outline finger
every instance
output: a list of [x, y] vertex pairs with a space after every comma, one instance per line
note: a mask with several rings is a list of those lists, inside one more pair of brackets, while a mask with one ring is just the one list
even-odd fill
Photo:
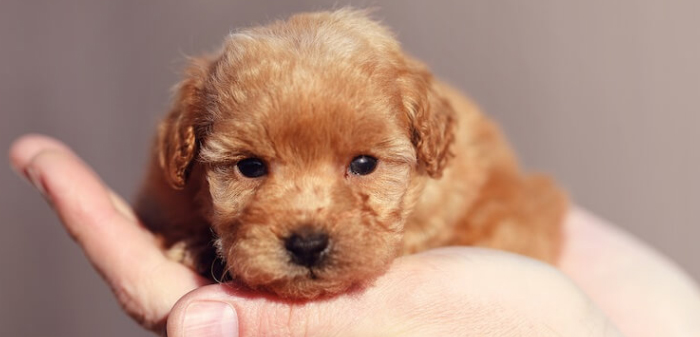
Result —
[[[30, 172], [26, 171], [31, 161], [41, 152], [53, 150], [66, 153], [71, 153], [70, 149], [62, 143], [52, 138], [38, 134], [29, 134], [21, 137], [12, 144], [9, 157], [11, 166], [16, 173], [27, 179], [41, 191], [43, 188], [40, 183], [31, 181]], [[136, 221], [136, 216], [126, 202], [120, 197], [110, 190], [112, 202], [115, 207], [120, 214], [130, 220]]]
[[46, 137], [29, 136], [18, 140], [13, 146], [10, 153], [13, 164], [19, 172], [26, 172], [30, 179], [46, 195], [68, 232], [82, 248], [87, 257], [112, 288], [121, 303], [129, 313], [143, 324], [151, 327], [163, 320], [174, 303], [182, 296], [204, 282], [183, 265], [169, 261], [159, 249], [154, 236], [134, 220], [126, 203], [104, 186], [98, 176], [63, 144]]
[[[38, 136], [30, 136], [19, 139], [11, 148], [11, 157], [14, 165], [21, 172], [25, 172], [37, 187], [46, 194], [70, 234], [86, 251], [91, 259], [101, 271], [107, 270], [107, 265], [112, 265], [113, 260], [102, 261], [105, 252], [116, 251], [132, 252], [140, 256], [158, 256], [152, 235], [139, 226], [127, 224], [130, 219], [121, 215], [112, 201], [118, 198], [112, 195], [90, 168], [61, 143], [46, 137]], [[127, 237], [135, 240], [130, 250], [116, 249], [115, 245], [122, 245], [111, 238]], [[112, 254], [106, 256], [111, 258]]]
[[24, 170], [32, 159], [40, 152], [50, 150], [69, 151], [69, 149], [62, 143], [52, 138], [43, 135], [35, 134], [27, 134], [15, 140], [10, 149], [10, 162], [13, 168], [20, 174], [24, 174]]
[[219, 336], [418, 336], [531, 336], [554, 335], [577, 336], [587, 335], [618, 336], [617, 332], [587, 298], [563, 276], [551, 268], [510, 254], [465, 248], [439, 250], [398, 259], [389, 272], [367, 289], [328, 299], [302, 303], [290, 303], [233, 288], [217, 285], [204, 287], [191, 292], [175, 305], [168, 320], [167, 330], [170, 337]]

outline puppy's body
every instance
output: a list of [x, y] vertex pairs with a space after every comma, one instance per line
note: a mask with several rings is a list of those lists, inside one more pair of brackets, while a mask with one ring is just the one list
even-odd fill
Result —
[[429, 179], [415, 208], [405, 227], [403, 253], [411, 253], [446, 245], [475, 245], [505, 250], [536, 258], [554, 264], [559, 251], [561, 223], [567, 206], [566, 197], [548, 177], [537, 175], [524, 175], [519, 169], [514, 155], [508, 146], [499, 129], [481, 113], [475, 105], [454, 89], [442, 83], [436, 83], [436, 88], [450, 103], [457, 115], [457, 128], [452, 152], [454, 156], [440, 179]]
[[[181, 258], [208, 276], [216, 257], [223, 259], [232, 277], [251, 287], [269, 290], [283, 297], [308, 298], [340, 292], [355, 284], [367, 283], [385, 271], [394, 256], [446, 245], [476, 245], [504, 249], [554, 263], [558, 251], [560, 226], [566, 206], [565, 197], [546, 178], [523, 175], [499, 131], [472, 103], [448, 86], [434, 79], [421, 64], [403, 54], [390, 32], [358, 11], [344, 11], [298, 15], [286, 21], [232, 35], [219, 55], [195, 60], [179, 89], [174, 108], [161, 125], [149, 173], [136, 207], [146, 226], [163, 237], [165, 247], [185, 247]], [[265, 169], [248, 176], [241, 163], [252, 160]], [[367, 158], [377, 160], [371, 170], [357, 171], [356, 165]]]

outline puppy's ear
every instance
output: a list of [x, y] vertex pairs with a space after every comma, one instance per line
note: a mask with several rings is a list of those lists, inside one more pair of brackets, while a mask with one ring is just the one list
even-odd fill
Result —
[[451, 156], [450, 147], [454, 139], [455, 113], [450, 103], [440, 95], [431, 75], [422, 63], [412, 60], [407, 60], [409, 70], [401, 80], [403, 105], [408, 117], [411, 139], [416, 150], [418, 162], [431, 178], [440, 178], [443, 170]]
[[190, 64], [185, 73], [185, 78], [176, 88], [176, 92], [171, 110], [159, 126], [156, 147], [156, 152], [166, 180], [173, 188], [178, 189], [184, 188], [188, 175], [198, 150], [201, 133], [201, 124], [206, 111], [204, 86], [211, 63], [211, 59], [203, 58], [192, 59]]

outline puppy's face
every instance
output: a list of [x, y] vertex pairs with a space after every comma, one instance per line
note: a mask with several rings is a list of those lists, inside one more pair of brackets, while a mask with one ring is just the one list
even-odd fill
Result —
[[[202, 150], [202, 157], [209, 167], [207, 176], [213, 204], [212, 223], [221, 240], [221, 253], [229, 263], [232, 274], [248, 284], [262, 285], [284, 295], [308, 297], [343, 289], [358, 281], [368, 279], [384, 270], [399, 248], [407, 193], [416, 162], [415, 153], [406, 128], [397, 110], [376, 93], [379, 89], [359, 85], [354, 88], [334, 88], [333, 80], [299, 84], [293, 91], [284, 89], [295, 84], [277, 78], [275, 82], [267, 84], [271, 92], [262, 93], [237, 104], [222, 101], [222, 106], [217, 107], [222, 117], [212, 125], [211, 133]], [[300, 76], [293, 73], [280, 76]]]
[[[233, 277], [254, 288], [264, 288], [284, 297], [307, 298], [340, 292], [355, 284], [371, 281], [385, 270], [401, 246], [403, 224], [417, 198], [426, 175], [439, 175], [446, 156], [451, 117], [448, 113], [435, 117], [428, 109], [431, 101], [428, 74], [413, 68], [403, 57], [394, 41], [375, 23], [367, 29], [380, 36], [364, 36], [346, 27], [313, 26], [320, 18], [300, 18], [307, 26], [291, 32], [285, 26], [295, 26], [295, 20], [232, 36], [219, 56], [209, 61], [200, 60], [181, 87], [178, 99], [184, 112], [172, 113], [161, 130], [163, 153], [160, 160], [176, 186], [184, 184], [188, 167], [199, 164], [205, 169], [211, 203], [208, 216], [218, 237], [218, 250]], [[344, 20], [368, 20], [354, 12]], [[172, 131], [178, 139], [167, 139]]]

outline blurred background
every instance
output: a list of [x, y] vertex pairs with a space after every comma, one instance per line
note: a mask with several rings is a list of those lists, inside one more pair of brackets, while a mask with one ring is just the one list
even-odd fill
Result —
[[[691, 0], [551, 1], [294, 1], [156, 1], [0, 0], [0, 147], [7, 149], [14, 138], [31, 131], [58, 137], [73, 148], [121, 195], [132, 197], [143, 174], [147, 152], [156, 122], [169, 106], [170, 89], [178, 80], [185, 56], [216, 49], [229, 31], [283, 17], [295, 12], [334, 8], [348, 4], [379, 8], [374, 15], [393, 28], [407, 51], [428, 63], [437, 75], [469, 93], [502, 126], [528, 169], [548, 172], [555, 176], [579, 204], [610, 220], [658, 249], [686, 269], [696, 280], [700, 278], [700, 247], [697, 243], [700, 232], [700, 101], [700, 2]], [[0, 165], [0, 322], [0, 336], [148, 336], [121, 312], [110, 293], [60, 226], [49, 206], [5, 165]]]

